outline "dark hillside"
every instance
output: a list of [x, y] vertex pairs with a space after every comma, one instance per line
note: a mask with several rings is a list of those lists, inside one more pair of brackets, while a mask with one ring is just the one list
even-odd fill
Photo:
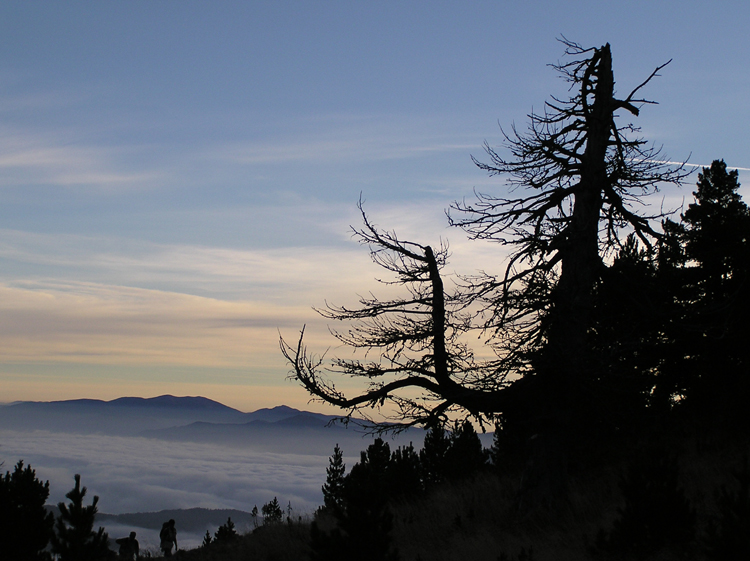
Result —
[[[446, 482], [421, 496], [391, 500], [393, 550], [401, 561], [446, 561], [469, 559], [476, 561], [696, 560], [744, 559], [748, 557], [713, 557], [711, 551], [725, 551], [736, 538], [747, 547], [749, 517], [732, 519], [745, 526], [740, 538], [717, 537], [726, 525], [726, 496], [741, 497], [738, 476], [742, 471], [744, 454], [750, 449], [749, 441], [722, 441], [692, 435], [639, 443], [611, 454], [608, 463], [585, 457], [570, 473], [567, 497], [563, 502], [541, 502], [525, 508], [519, 501], [525, 469], [509, 469], [501, 473], [491, 470], [460, 480]], [[193, 561], [208, 561], [313, 559], [309, 524], [295, 522], [262, 527], [229, 543], [217, 543], [180, 554], [180, 558]], [[682, 496], [693, 521], [685, 524], [680, 514], [680, 505], [669, 501], [670, 492]], [[668, 472], [661, 469], [665, 458], [675, 458], [677, 479], [670, 483]], [[336, 522], [322, 514], [316, 520], [322, 532], [330, 532]], [[642, 472], [650, 474], [644, 482]], [[669, 536], [682, 536], [677, 541]]]
[[96, 433], [127, 436], [134, 436], [143, 430], [176, 426], [198, 421], [230, 423], [247, 422], [246, 414], [214, 401], [200, 397], [185, 397], [162, 396], [148, 399], [129, 397], [108, 401], [86, 399], [51, 402], [22, 402], [0, 407], [0, 426], [7, 429], [20, 430], [45, 430], [78, 434], [89, 434]]
[[117, 406], [120, 407], [138, 407], [146, 409], [161, 408], [171, 408], [220, 412], [224, 412], [232, 414], [239, 413], [239, 411], [215, 401], [200, 396], [192, 397], [177, 397], [170, 395], [164, 395], [153, 398], [123, 397], [107, 402], [111, 407]]
[[157, 512], [116, 514], [97, 513], [97, 523], [106, 527], [108, 523], [116, 522], [123, 525], [156, 530], [160, 530], [164, 522], [170, 519], [174, 519], [180, 531], [195, 533], [204, 533], [208, 527], [217, 527], [226, 522], [227, 518], [231, 517], [238, 527], [247, 527], [251, 525], [252, 519], [250, 513], [234, 509], [215, 509], [194, 508], [190, 509], [165, 510]]

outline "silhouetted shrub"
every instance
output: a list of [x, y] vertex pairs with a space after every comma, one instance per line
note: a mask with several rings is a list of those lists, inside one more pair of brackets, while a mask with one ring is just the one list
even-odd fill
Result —
[[231, 541], [238, 537], [238, 533], [236, 532], [234, 523], [231, 521], [231, 517], [228, 517], [227, 522], [219, 527], [215, 535], [214, 541], [218, 542], [222, 542]]
[[430, 488], [443, 482], [446, 475], [446, 455], [450, 445], [450, 441], [445, 432], [442, 426], [433, 426], [428, 429], [424, 439], [423, 446], [419, 454], [424, 488]]
[[695, 540], [695, 514], [678, 483], [679, 470], [675, 459], [663, 453], [646, 454], [646, 456], [630, 468], [626, 476], [621, 479], [620, 486], [625, 503], [619, 510], [620, 515], [609, 533], [600, 532], [597, 541], [598, 551], [628, 553], [643, 558], [665, 547], [681, 549]]
[[18, 461], [12, 474], [8, 471], [0, 480], [0, 545], [4, 559], [15, 559], [29, 561], [50, 559], [49, 553], [44, 551], [50, 539], [54, 522], [53, 514], [45, 509], [45, 503], [49, 495], [49, 482], [41, 483], [31, 466], [24, 468], [23, 461]]
[[750, 558], [750, 466], [745, 456], [743, 468], [733, 474], [740, 487], [733, 493], [722, 486], [718, 500], [720, 515], [718, 520], [710, 522], [705, 543], [707, 557], [713, 561], [744, 561]]
[[499, 557], [498, 556], [498, 561], [534, 561], [533, 548], [529, 547], [529, 549], [522, 548], [517, 556], [510, 557], [505, 553], [501, 553]]
[[418, 495], [423, 491], [420, 458], [418, 454], [411, 443], [407, 446], [400, 447], [392, 453], [390, 462], [387, 469], [387, 476], [390, 499], [403, 498], [410, 498]]
[[473, 425], [466, 420], [460, 423], [457, 422], [450, 436], [450, 443], [445, 454], [445, 472], [448, 478], [455, 481], [475, 475], [487, 465], [488, 453], [484, 450]]

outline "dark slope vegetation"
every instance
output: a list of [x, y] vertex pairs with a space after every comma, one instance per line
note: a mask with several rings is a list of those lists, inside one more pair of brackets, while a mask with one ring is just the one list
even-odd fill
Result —
[[227, 518], [231, 517], [238, 527], [249, 527], [252, 521], [250, 513], [234, 509], [217, 509], [194, 508], [190, 509], [164, 510], [157, 512], [114, 514], [98, 513], [96, 518], [97, 524], [105, 526], [114, 522], [127, 526], [156, 530], [160, 530], [165, 520], [174, 519], [180, 531], [194, 533], [203, 533], [207, 527], [218, 527], [226, 522]]
[[[533, 443], [514, 444], [500, 431], [491, 449], [484, 449], [470, 424], [465, 423], [448, 432], [431, 428], [419, 450], [409, 446], [392, 449], [388, 441], [378, 439], [361, 453], [358, 463], [345, 467], [341, 449], [334, 449], [323, 490], [324, 503], [312, 519], [295, 517], [289, 519], [275, 500], [277, 516], [251, 517], [255, 530], [245, 535], [218, 530], [206, 546], [179, 553], [179, 558], [191, 560], [345, 560], [375, 561], [399, 559], [406, 561], [469, 559], [480, 561], [653, 560], [723, 561], [746, 560], [750, 551], [750, 437], [742, 431], [731, 433], [697, 425], [654, 425], [648, 433], [616, 435], [570, 457], [563, 492], [534, 478], [535, 470], [527, 450]], [[179, 520], [178, 527], [183, 532], [205, 533], [205, 515], [193, 510], [97, 518], [94, 528], [111, 520], [120, 524], [157, 529], [167, 516]], [[247, 513], [216, 511], [210, 530], [230, 515], [238, 527], [247, 527]], [[13, 519], [6, 516], [3, 531], [11, 531]], [[2, 493], [14, 488], [6, 475]], [[202, 522], [196, 525], [189, 518], [200, 513]]]
[[[376, 506], [365, 514], [347, 513], [366, 526], [354, 545], [346, 541], [346, 533], [355, 531], [328, 506], [317, 512], [313, 524], [291, 521], [264, 526], [231, 541], [216, 543], [180, 554], [180, 558], [197, 561], [212, 560], [367, 559], [512, 561], [659, 560], [722, 560], [745, 559], [750, 542], [747, 452], [750, 442], [745, 438], [720, 438], [715, 434], [694, 432], [691, 436], [667, 430], [635, 442], [614, 441], [571, 463], [565, 498], [543, 497], [532, 502], [525, 501], [524, 480], [529, 467], [511, 457], [500, 458], [494, 449], [487, 464], [442, 479], [439, 484], [425, 483], [430, 476], [423, 468], [411, 489], [394, 489], [385, 469], [381, 478], [361, 472], [375, 469], [377, 452], [370, 447], [350, 473], [371, 490], [388, 496], [379, 515]], [[391, 470], [398, 454], [403, 455], [403, 448], [391, 453]], [[362, 490], [349, 489], [349, 502]], [[399, 480], [408, 480], [402, 465]]]

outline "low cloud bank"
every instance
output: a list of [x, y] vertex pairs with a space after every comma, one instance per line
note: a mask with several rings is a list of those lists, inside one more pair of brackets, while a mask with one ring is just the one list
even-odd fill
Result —
[[[310, 513], [322, 503], [321, 486], [324, 482], [328, 456], [269, 453], [208, 444], [184, 442], [169, 442], [138, 437], [118, 437], [99, 435], [78, 435], [37, 431], [31, 433], [0, 430], [0, 457], [4, 470], [10, 469], [20, 459], [35, 469], [39, 478], [50, 482], [50, 505], [65, 501], [65, 494], [72, 488], [74, 473], [82, 474], [82, 484], [88, 488], [87, 499], [99, 495], [99, 511], [114, 514], [200, 507], [209, 508], [232, 508], [249, 512], [254, 505], [260, 506], [276, 497], [284, 505], [290, 503], [298, 514]], [[346, 453], [358, 454], [359, 450], [351, 450]], [[348, 466], [357, 458], [351, 457]]]

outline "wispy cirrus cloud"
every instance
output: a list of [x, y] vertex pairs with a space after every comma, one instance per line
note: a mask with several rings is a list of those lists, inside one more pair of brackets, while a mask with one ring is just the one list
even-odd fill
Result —
[[0, 362], [69, 362], [107, 364], [156, 365], [160, 364], [214, 367], [259, 367], [282, 364], [277, 349], [277, 329], [297, 327], [306, 321], [315, 321], [309, 308], [268, 304], [261, 302], [229, 302], [189, 295], [134, 288], [97, 285], [90, 283], [28, 283], [23, 287], [0, 286], [0, 334], [4, 342], [0, 355]]
[[282, 164], [286, 163], [325, 164], [340, 162], [364, 162], [405, 159], [426, 155], [459, 151], [467, 153], [477, 149], [477, 145], [441, 143], [425, 139], [420, 141], [416, 139], [396, 141], [391, 137], [386, 143], [379, 139], [366, 137], [354, 139], [330, 139], [320, 138], [288, 144], [283, 142], [275, 143], [258, 143], [236, 144], [220, 148], [217, 157], [242, 164]]
[[351, 243], [349, 247], [307, 246], [244, 249], [161, 243], [101, 236], [97, 237], [70, 234], [56, 235], [0, 229], [0, 258], [7, 260], [5, 272], [0, 274], [0, 279], [20, 281], [57, 279], [105, 285], [138, 287], [213, 297], [225, 300], [255, 300], [286, 305], [309, 303], [324, 287], [336, 284], [361, 286], [366, 276], [361, 266], [368, 262], [367, 253]]
[[[426, 120], [420, 117], [387, 115], [378, 116], [328, 115], [296, 123], [292, 126], [282, 124], [283, 132], [277, 130], [261, 138], [255, 138], [222, 145], [207, 153], [210, 157], [239, 164], [274, 165], [293, 164], [320, 165], [341, 164], [355, 166], [373, 162], [408, 159], [454, 152], [468, 153], [481, 150], [481, 140], [476, 142], [476, 134], [457, 131], [457, 125], [449, 120]], [[464, 138], [466, 142], [456, 141]]]
[[157, 169], [143, 170], [142, 166], [133, 166], [126, 163], [132, 152], [146, 149], [129, 146], [103, 146], [94, 142], [48, 133], [32, 134], [2, 129], [0, 133], [0, 188], [41, 185], [69, 188], [74, 187], [94, 188], [100, 190], [129, 188], [140, 189], [162, 183], [165, 173]]

